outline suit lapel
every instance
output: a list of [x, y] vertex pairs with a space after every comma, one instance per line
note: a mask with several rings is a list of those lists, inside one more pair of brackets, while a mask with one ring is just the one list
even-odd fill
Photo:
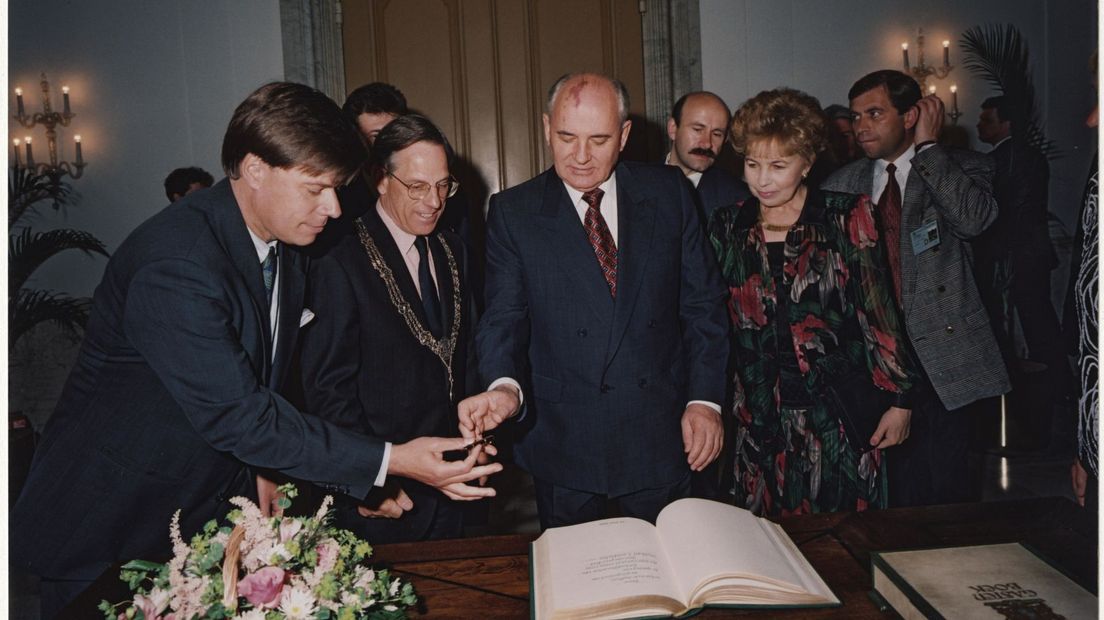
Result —
[[[924, 183], [913, 165], [910, 170], [906, 187], [902, 200], [902, 227], [900, 244], [902, 293], [901, 297], [903, 313], [907, 316], [915, 291], [917, 262], [917, 258], [913, 252], [911, 240], [911, 232], [919, 229], [922, 223], [924, 208]], [[940, 230], [940, 235], [946, 231]]]
[[241, 334], [243, 345], [252, 357], [259, 354], [259, 359], [253, 358], [259, 381], [268, 377], [272, 355], [272, 346], [269, 315], [260, 262], [256, 250], [228, 181], [224, 179], [210, 190], [210, 196], [215, 208], [209, 210], [211, 224], [215, 234], [244, 283], [253, 307], [254, 317], [261, 329], [258, 342], [250, 343], [251, 334]]
[[305, 260], [300, 253], [281, 244], [279, 252], [280, 301], [277, 327], [276, 354], [273, 359], [268, 385], [278, 390], [287, 371], [297, 339], [305, 291], [306, 273]]
[[614, 307], [614, 315], [608, 359], [612, 358], [627, 330], [642, 284], [651, 254], [648, 250], [653, 236], [656, 206], [638, 193], [631, 173], [622, 165], [617, 168], [618, 240], [617, 297]]
[[604, 277], [599, 266], [593, 249], [588, 242], [578, 214], [571, 202], [563, 183], [553, 172], [549, 171], [539, 216], [538, 223], [552, 232], [543, 239], [550, 246], [549, 255], [554, 257], [561, 266], [577, 284], [576, 297], [585, 299], [603, 323], [608, 324], [614, 304]]

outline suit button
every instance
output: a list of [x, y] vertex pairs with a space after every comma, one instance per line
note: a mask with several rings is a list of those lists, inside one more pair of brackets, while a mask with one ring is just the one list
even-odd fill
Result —
[[945, 331], [948, 333], [952, 333], [955, 331], [954, 330], [953, 326], [949, 325], [948, 324], [945, 328]]
[[940, 293], [942, 293], [946, 292], [946, 287], [943, 285], [941, 285], [937, 287], [937, 291]]
[[589, 334], [585, 328], [581, 328], [577, 331], [577, 335], [580, 337], [585, 337]]
[[600, 388], [601, 393], [605, 394], [609, 392], [612, 388], [607, 384], [602, 384]]
[[646, 389], [648, 385], [648, 381], [645, 377], [644, 379], [642, 379], [638, 382], [638, 386], [642, 389]]
[[657, 321], [653, 319], [648, 321], [647, 326], [649, 328], [653, 328], [657, 325]]

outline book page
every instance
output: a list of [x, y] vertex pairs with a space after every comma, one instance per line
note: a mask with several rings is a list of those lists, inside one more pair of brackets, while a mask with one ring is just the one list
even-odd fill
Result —
[[[741, 591], [763, 589], [766, 594], [773, 590], [783, 593], [810, 593], [834, 602], [835, 597], [792, 543], [780, 527], [741, 508], [713, 501], [697, 499], [684, 499], [670, 504], [659, 515], [656, 529], [670, 559], [672, 570], [678, 577], [685, 597], [690, 598], [703, 583], [718, 576], [742, 576], [746, 578], [726, 581], [739, 587]], [[760, 599], [753, 598], [746, 602], [779, 602], [786, 599], [771, 596]]]
[[643, 520], [628, 518], [616, 518], [566, 527], [549, 529], [534, 542], [534, 587], [539, 595], [538, 608], [549, 612], [598, 605], [632, 597], [665, 597], [673, 600], [667, 614], [682, 610], [679, 594], [658, 541], [654, 526]]

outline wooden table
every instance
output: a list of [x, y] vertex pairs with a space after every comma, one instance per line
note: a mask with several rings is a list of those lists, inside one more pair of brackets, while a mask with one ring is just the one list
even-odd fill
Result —
[[[1025, 542], [1053, 561], [1085, 588], [1096, 593], [1097, 549], [1097, 524], [1091, 515], [1065, 498], [1041, 498], [1026, 500], [799, 516], [781, 520], [781, 524], [844, 605], [838, 608], [759, 612], [747, 610], [708, 610], [696, 617], [721, 617], [753, 614], [783, 618], [890, 618], [896, 614], [879, 610], [868, 594], [871, 587], [869, 552], [927, 547]], [[528, 545], [536, 535], [513, 535], [376, 546], [372, 564], [389, 567], [414, 584], [421, 601], [415, 617], [438, 618], [527, 618], [529, 614], [529, 578]], [[65, 618], [100, 617], [94, 610], [100, 599], [124, 600], [128, 595], [115, 570], [109, 571], [66, 609]]]
[[[1085, 588], [1096, 593], [1097, 548], [1096, 524], [1089, 514], [1062, 497], [1013, 501], [802, 516], [784, 519], [780, 522], [811, 563], [844, 604], [838, 609], [770, 610], [771, 618], [892, 618], [892, 612], [881, 611], [868, 595], [871, 586], [869, 552], [925, 547], [1016, 542], [1026, 542], [1057, 563]], [[526, 618], [529, 613], [528, 544], [536, 535], [517, 535], [377, 546], [373, 562], [391, 565], [397, 573], [412, 582], [421, 598], [420, 617], [447, 618]], [[707, 610], [697, 617], [720, 617], [756, 614], [747, 610]]]

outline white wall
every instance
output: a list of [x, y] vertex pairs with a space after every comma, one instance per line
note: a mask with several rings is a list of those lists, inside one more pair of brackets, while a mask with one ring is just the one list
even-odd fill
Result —
[[1049, 138], [1057, 142], [1065, 157], [1051, 163], [1050, 207], [1072, 232], [1086, 175], [1096, 143], [1095, 134], [1085, 129], [1082, 122], [1096, 99], [1087, 72], [1088, 57], [1097, 44], [1097, 4], [1092, 0], [931, 0], [924, 2], [853, 0], [770, 0], [700, 0], [703, 86], [720, 94], [733, 108], [762, 90], [782, 86], [796, 87], [818, 97], [822, 104], [847, 104], [847, 91], [856, 79], [873, 70], [902, 67], [900, 43], [909, 40], [911, 60], [916, 63], [916, 29], [923, 26], [926, 37], [926, 61], [939, 63], [942, 39], [950, 40], [954, 70], [948, 78], [934, 81], [949, 105], [949, 85], [956, 82], [959, 90], [960, 124], [968, 128], [974, 148], [985, 151], [990, 147], [978, 143], [975, 128], [979, 103], [996, 92], [962, 66], [964, 55], [957, 43], [966, 29], [985, 23], [1010, 23], [1016, 26], [1029, 44], [1034, 79]]
[[[72, 134], [82, 134], [84, 158], [90, 162], [82, 177], [72, 183], [81, 200], [63, 216], [46, 209], [35, 228], [74, 227], [96, 234], [112, 251], [137, 225], [168, 203], [161, 184], [169, 171], [180, 166], [199, 165], [220, 179], [219, 151], [223, 132], [236, 105], [257, 86], [284, 76], [278, 0], [104, 0], [95, 2], [64, 0], [11, 0], [9, 7], [9, 105], [14, 113], [14, 87], [22, 86], [28, 113], [42, 109], [38, 74], [47, 72], [56, 109], [61, 109], [60, 86], [70, 85], [74, 118], [70, 127], [61, 130], [59, 141], [62, 159], [73, 159]], [[36, 272], [32, 285], [89, 296], [101, 277], [106, 260], [69, 252], [52, 259]], [[32, 134], [36, 161], [47, 161], [44, 129], [25, 130], [9, 119], [11, 138]]]

